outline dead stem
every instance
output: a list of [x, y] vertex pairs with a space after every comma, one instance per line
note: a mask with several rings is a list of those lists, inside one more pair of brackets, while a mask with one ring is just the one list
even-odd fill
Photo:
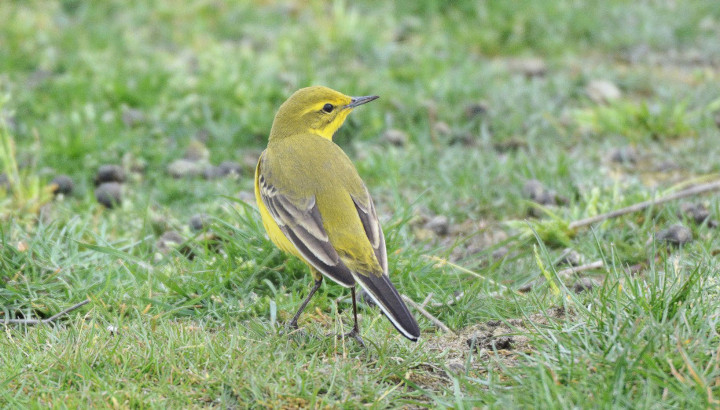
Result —
[[716, 190], [720, 190], [720, 181], [707, 183], [698, 185], [661, 198], [645, 201], [620, 209], [599, 215], [575, 221], [569, 224], [568, 229], [573, 230], [583, 228], [598, 222], [617, 217], [630, 213], [641, 211], [649, 207], [662, 204], [674, 200], [682, 198]]
[[414, 308], [421, 314], [427, 318], [432, 322], [438, 327], [445, 332], [453, 335], [457, 335], [453, 331], [442, 322], [426, 310], [420, 305], [404, 294], [400, 295], [404, 301], [409, 304]]
[[87, 299], [70, 307], [48, 318], [44, 319], [6, 319], [1, 322], [7, 324], [20, 324], [31, 325], [51, 323], [58, 318], [72, 311], [77, 309], [90, 302], [91, 300]]

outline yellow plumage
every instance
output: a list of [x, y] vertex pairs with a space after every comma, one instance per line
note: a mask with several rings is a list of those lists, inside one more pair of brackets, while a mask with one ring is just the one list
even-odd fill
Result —
[[385, 242], [371, 197], [352, 163], [339, 146], [332, 142], [332, 136], [355, 107], [378, 97], [349, 97], [325, 87], [309, 87], [298, 91], [281, 106], [275, 118], [267, 147], [258, 161], [255, 178], [255, 193], [263, 224], [271, 240], [281, 249], [298, 257], [309, 265], [316, 284], [289, 325], [296, 326], [298, 317], [325, 276], [352, 290], [355, 325], [349, 335], [361, 341], [358, 332], [355, 301], [355, 285], [360, 284], [377, 303], [385, 314], [402, 334], [412, 340], [420, 336], [417, 324], [388, 278]]

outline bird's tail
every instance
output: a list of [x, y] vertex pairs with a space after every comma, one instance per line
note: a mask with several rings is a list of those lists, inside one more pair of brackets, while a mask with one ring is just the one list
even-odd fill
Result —
[[380, 307], [382, 311], [400, 333], [407, 338], [416, 342], [420, 335], [420, 331], [417, 322], [410, 312], [386, 274], [377, 275], [373, 274], [366, 275], [353, 273], [353, 275], [362, 288], [368, 293], [376, 304]]

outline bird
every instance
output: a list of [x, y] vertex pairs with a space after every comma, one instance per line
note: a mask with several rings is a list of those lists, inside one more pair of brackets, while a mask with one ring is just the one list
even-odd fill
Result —
[[358, 328], [356, 290], [358, 285], [367, 293], [403, 337], [416, 342], [420, 336], [420, 327], [389, 278], [387, 253], [384, 235], [370, 194], [352, 162], [340, 147], [333, 142], [333, 136], [354, 109], [380, 97], [374, 95], [357, 97], [348, 96], [325, 86], [312, 86], [297, 90], [279, 107], [271, 127], [267, 147], [260, 155], [255, 172], [255, 194], [263, 225], [272, 242], [283, 251], [297, 257], [307, 264], [314, 280], [312, 288], [287, 326], [297, 330], [299, 317], [326, 277], [351, 291], [354, 324], [352, 330], [343, 336], [357, 340], [360, 345], [365, 346]]

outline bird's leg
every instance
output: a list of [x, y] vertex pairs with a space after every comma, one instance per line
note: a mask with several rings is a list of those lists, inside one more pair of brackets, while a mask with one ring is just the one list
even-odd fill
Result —
[[355, 287], [352, 287], [351, 290], [353, 309], [354, 324], [352, 330], [343, 336], [344, 337], [352, 338], [356, 340], [363, 348], [365, 345], [362, 338], [361, 339], [359, 328], [357, 316], [357, 307], [356, 300]]
[[313, 295], [318, 290], [322, 283], [322, 276], [319, 276], [319, 279], [315, 279], [314, 285], [306, 299], [303, 302], [295, 315], [289, 323], [287, 328], [294, 329], [298, 328], [297, 322], [301, 314], [306, 307]]

